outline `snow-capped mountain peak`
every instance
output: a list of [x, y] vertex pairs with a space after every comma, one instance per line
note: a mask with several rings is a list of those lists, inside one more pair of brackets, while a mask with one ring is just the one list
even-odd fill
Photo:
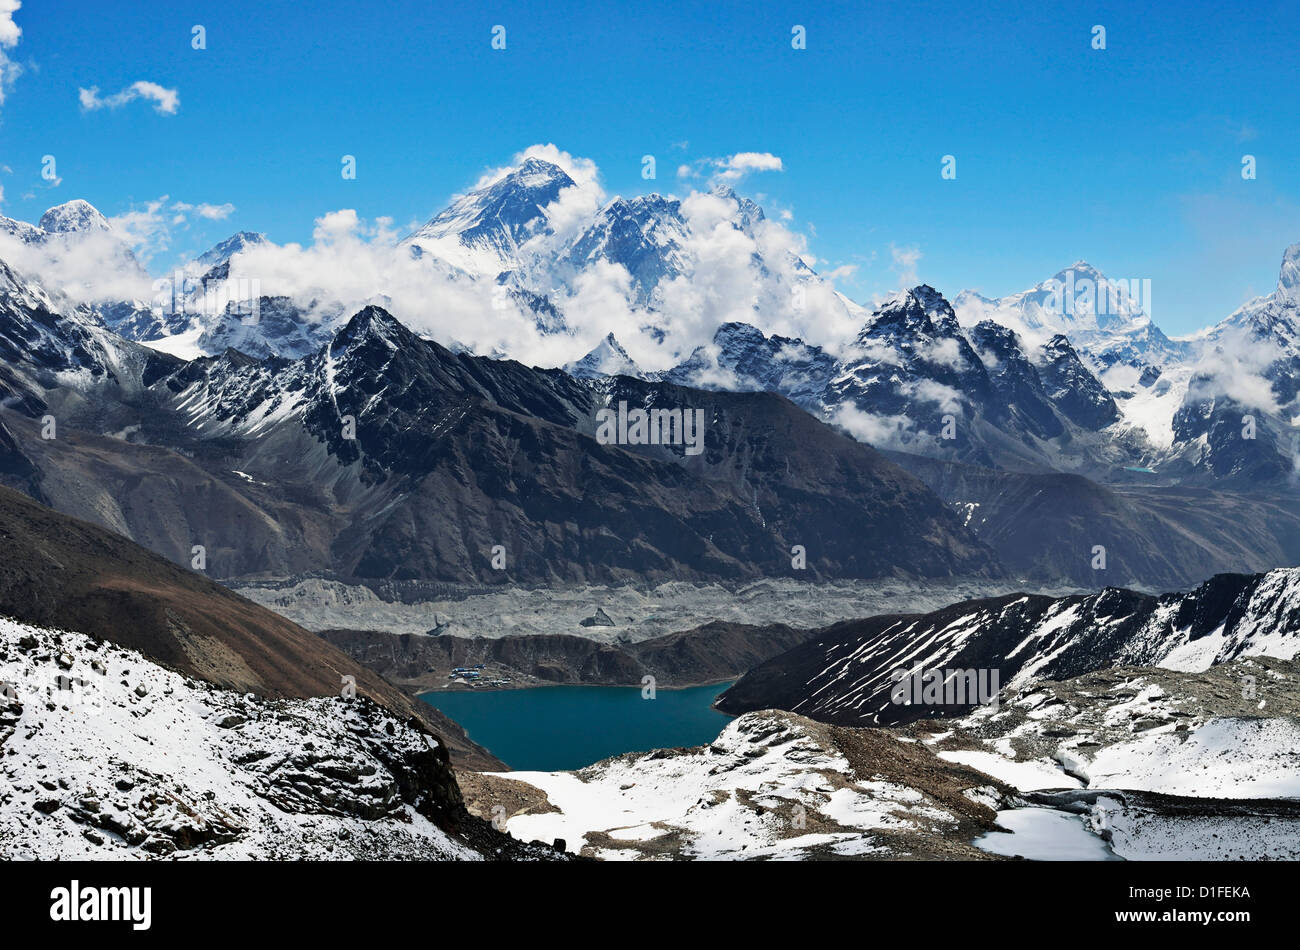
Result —
[[689, 265], [683, 248], [688, 239], [688, 229], [681, 215], [681, 201], [653, 193], [630, 198], [616, 197], [601, 208], [590, 225], [573, 241], [564, 256], [570, 265], [581, 270], [598, 262], [619, 264], [628, 271], [637, 293], [637, 302], [643, 305], [653, 303], [655, 290], [661, 281], [670, 280], [687, 272]]
[[106, 218], [90, 203], [81, 199], [75, 199], [48, 209], [40, 219], [38, 226], [46, 232], [59, 233], [98, 231], [110, 232], [111, 228]]
[[641, 371], [611, 332], [594, 348], [580, 360], [565, 365], [565, 371], [576, 378], [591, 379], [617, 375], [641, 377]]
[[897, 293], [886, 300], [877, 310], [858, 336], [858, 343], [896, 336], [901, 332], [911, 336], [921, 335], [928, 338], [953, 337], [961, 332], [954, 309], [938, 290], [928, 285], [919, 285], [908, 290]]
[[1295, 357], [1300, 360], [1300, 242], [1287, 247], [1280, 266], [1277, 287], [1272, 294], [1256, 298], [1245, 304], [1216, 327], [1205, 334], [1205, 339], [1213, 345], [1222, 345], [1226, 339], [1243, 332], [1258, 341], [1265, 341], [1279, 348], [1276, 355], [1281, 358]]
[[330, 348], [331, 354], [338, 357], [358, 343], [373, 342], [389, 350], [397, 350], [415, 335], [383, 308], [371, 305], [364, 308], [355, 314], [335, 335]]
[[575, 181], [558, 165], [536, 158], [529, 158], [505, 175], [486, 185], [457, 198], [452, 204], [407, 238], [403, 243], [426, 251], [475, 276], [492, 276], [513, 266], [519, 246], [546, 227], [545, 208], [556, 200], [562, 191], [575, 185]]
[[1293, 300], [1300, 297], [1300, 242], [1289, 246], [1285, 251], [1280, 269], [1277, 292]]
[[973, 326], [988, 319], [1013, 329], [1028, 343], [1041, 346], [1058, 334], [1064, 335], [1100, 370], [1119, 362], [1161, 365], [1185, 355], [1185, 346], [1166, 337], [1151, 319], [1151, 283], [1149, 279], [1113, 280], [1082, 258], [1026, 291], [994, 299], [967, 289], [955, 297], [955, 308], [962, 326]]
[[196, 259], [196, 263], [202, 271], [206, 271], [230, 260], [234, 255], [250, 248], [269, 243], [265, 235], [257, 232], [240, 231], [215, 245]]
[[760, 205], [749, 199], [739, 195], [730, 187], [725, 185], [719, 185], [714, 188], [713, 194], [736, 204], [739, 211], [738, 226], [748, 234], [756, 224], [765, 220], [765, 215]]

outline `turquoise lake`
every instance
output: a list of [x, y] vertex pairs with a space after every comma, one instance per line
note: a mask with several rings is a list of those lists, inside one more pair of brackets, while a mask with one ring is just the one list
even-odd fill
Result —
[[731, 718], [710, 708], [713, 700], [732, 684], [724, 683], [683, 689], [658, 689], [654, 699], [642, 699], [640, 687], [556, 686], [508, 690], [437, 691], [422, 694], [420, 698], [464, 726], [472, 739], [514, 769], [547, 771], [576, 769], [622, 753], [672, 747], [705, 745], [713, 741]]

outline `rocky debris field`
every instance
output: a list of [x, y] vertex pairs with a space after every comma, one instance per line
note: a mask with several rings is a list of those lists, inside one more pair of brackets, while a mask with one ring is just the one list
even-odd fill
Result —
[[[508, 635], [569, 634], [605, 643], [638, 642], [694, 628], [711, 621], [758, 625], [779, 624], [810, 629], [838, 621], [885, 613], [936, 610], [956, 602], [1017, 591], [1014, 581], [967, 580], [932, 582], [885, 580], [820, 583], [778, 578], [734, 584], [671, 582], [655, 585], [462, 588], [389, 582], [379, 586], [384, 596], [371, 587], [315, 577], [298, 577], [275, 581], [233, 584], [237, 593], [311, 630], [341, 629], [382, 631], [397, 634], [495, 638]], [[601, 608], [616, 625], [582, 625]], [[1041, 588], [1043, 593], [1062, 594], [1074, 588]]]

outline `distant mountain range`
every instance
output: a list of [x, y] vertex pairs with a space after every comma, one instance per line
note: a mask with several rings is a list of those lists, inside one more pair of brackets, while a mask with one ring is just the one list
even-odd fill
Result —
[[[652, 340], [667, 332], [664, 315], [687, 293], [718, 294], [698, 238], [705, 224], [753, 247], [752, 322], [729, 320], [670, 370], [643, 372], [613, 333], [563, 370], [536, 369], [423, 337], [378, 302], [359, 307], [252, 282], [241, 264], [274, 246], [258, 233], [239, 232], [188, 264], [163, 300], [99, 299], [61, 270], [47, 277], [29, 266], [117, 240], [105, 218], [83, 201], [52, 208], [36, 226], [1, 218], [0, 265], [0, 469], [6, 482], [63, 510], [98, 521], [180, 561], [201, 538], [219, 576], [280, 576], [317, 569], [355, 578], [425, 578], [477, 583], [739, 578], [790, 572], [802, 545], [811, 577], [1025, 576], [1095, 585], [1089, 551], [1101, 544], [1111, 553], [1108, 580], [1144, 587], [1184, 586], [1216, 572], [1261, 570], [1300, 560], [1300, 513], [1293, 510], [1300, 411], [1300, 244], [1285, 252], [1278, 288], [1194, 339], [1170, 340], [1148, 317], [1142, 288], [1111, 281], [1082, 261], [1023, 293], [998, 299], [915, 286], [868, 310], [839, 295], [786, 246], [770, 242], [762, 208], [726, 188], [681, 199], [652, 195], [583, 206], [581, 183], [559, 166], [533, 157], [490, 178], [392, 248], [393, 256], [454, 286], [484, 286], [501, 307], [522, 308], [546, 339], [572, 333], [564, 308], [575, 286], [616, 272]], [[664, 445], [600, 445], [596, 414], [625, 402], [636, 409], [702, 409], [709, 419], [704, 453], [696, 458]], [[812, 299], [857, 334], [835, 348], [765, 329]], [[112, 245], [126, 271], [140, 269], [125, 244]], [[58, 438], [41, 438], [44, 417], [56, 420]], [[500, 545], [507, 568], [491, 566]]]
[[[1276, 482], [1296, 475], [1300, 411], [1300, 243], [1286, 251], [1276, 292], [1245, 306], [1210, 331], [1182, 341], [1168, 338], [1149, 317], [1150, 286], [1111, 280], [1082, 260], [1023, 292], [994, 300], [966, 290], [949, 301], [931, 287], [912, 287], [871, 310], [846, 299], [784, 247], [764, 258], [762, 240], [754, 242], [752, 323], [725, 322], [711, 340], [666, 373], [642, 373], [614, 334], [566, 368], [578, 376], [645, 375], [699, 388], [778, 392], [876, 447], [1018, 471], [1069, 471], [1108, 481], [1124, 471], [1150, 471], [1158, 482], [1207, 481]], [[767, 222], [761, 207], [725, 188], [688, 200], [711, 203], [711, 217], [684, 210], [683, 200], [655, 194], [572, 208], [585, 191], [563, 167], [530, 157], [464, 195], [393, 248], [393, 256], [416, 258], [448, 284], [490, 286], [494, 305], [525, 310], [544, 335], [571, 333], [563, 307], [570, 291], [599, 273], [625, 274], [628, 300], [642, 316], [640, 332], [660, 340], [664, 310], [687, 290], [708, 294], [711, 264], [701, 258], [697, 230], [708, 224], [755, 240]], [[252, 356], [300, 358], [321, 347], [359, 307], [287, 295], [243, 275], [237, 262], [270, 243], [260, 234], [243, 231], [222, 242], [184, 269], [192, 281], [162, 301], [105, 301], [91, 307], [110, 330], [183, 357], [218, 356], [231, 347]], [[37, 227], [3, 218], [0, 230], [28, 243], [74, 242], [109, 234], [107, 220], [84, 201], [51, 208]], [[780, 323], [812, 293], [832, 320], [861, 327], [838, 351], [763, 329]], [[123, 245], [122, 262], [139, 268]], [[387, 306], [381, 287], [372, 302]]]
[[[713, 294], [711, 262], [701, 257], [699, 227], [727, 229], [753, 243], [751, 320], [723, 322], [712, 338], [667, 372], [643, 373], [614, 334], [565, 368], [579, 376], [626, 375], [663, 379], [698, 388], [777, 392], [877, 447], [1018, 471], [1069, 471], [1108, 481], [1126, 470], [1149, 472], [1159, 483], [1195, 481], [1278, 482], [1296, 474], [1300, 379], [1300, 317], [1297, 310], [1299, 244], [1285, 251], [1278, 288], [1196, 337], [1172, 340], [1149, 318], [1150, 286], [1112, 280], [1081, 260], [1022, 293], [993, 299], [965, 290], [949, 301], [932, 287], [913, 287], [869, 310], [836, 293], [796, 255], [763, 239], [766, 218], [760, 206], [726, 188], [688, 199], [709, 204], [709, 215], [658, 193], [575, 208], [582, 186], [558, 165], [531, 157], [461, 197], [393, 248], [394, 258], [414, 258], [448, 287], [480, 286], [489, 289], [493, 306], [524, 310], [544, 336], [571, 334], [564, 307], [577, 286], [608, 274], [623, 275], [628, 305], [641, 314], [639, 332], [662, 341], [666, 312], [686, 293]], [[216, 245], [184, 270], [193, 281], [162, 302], [112, 301], [92, 307], [110, 330], [183, 357], [218, 356], [231, 347], [252, 356], [300, 358], [322, 346], [360, 306], [282, 293], [260, 280], [256, 287], [238, 263], [269, 242], [261, 235], [244, 231]], [[0, 228], [31, 243], [105, 233], [105, 219], [82, 201], [47, 212], [39, 228], [5, 219]], [[828, 321], [861, 328], [836, 351], [764, 328], [781, 324], [813, 295]], [[370, 301], [388, 308], [382, 287]]]
[[[315, 352], [298, 360], [253, 358], [236, 351], [188, 362], [113, 335], [93, 313], [5, 271], [0, 300], [0, 335], [9, 408], [2, 413], [9, 483], [62, 510], [98, 521], [185, 563], [194, 544], [205, 545], [209, 570], [222, 578], [326, 570], [343, 577], [514, 583], [741, 578], [793, 572], [794, 547], [804, 546], [809, 576], [999, 576], [997, 559], [928, 488], [887, 460], [775, 395], [696, 391], [623, 377], [595, 388], [564, 373], [452, 352], [417, 336], [379, 307], [358, 312]], [[598, 411], [618, 402], [705, 413], [704, 452], [689, 456], [681, 445], [602, 445], [595, 439]], [[48, 419], [57, 424], [55, 438], [41, 437]]]

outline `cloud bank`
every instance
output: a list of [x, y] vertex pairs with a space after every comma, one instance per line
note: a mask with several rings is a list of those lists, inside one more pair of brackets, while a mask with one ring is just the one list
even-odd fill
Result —
[[178, 91], [149, 81], [140, 80], [135, 82], [117, 93], [104, 97], [100, 96], [98, 87], [79, 88], [79, 99], [81, 107], [88, 112], [104, 108], [115, 109], [139, 99], [153, 102], [156, 113], [171, 115], [177, 112], [180, 104]]
[[14, 19], [14, 15], [21, 7], [21, 3], [16, 0], [0, 0], [0, 107], [4, 104], [7, 92], [21, 72], [21, 66], [9, 58], [7, 51], [13, 50], [18, 45], [22, 32]]

